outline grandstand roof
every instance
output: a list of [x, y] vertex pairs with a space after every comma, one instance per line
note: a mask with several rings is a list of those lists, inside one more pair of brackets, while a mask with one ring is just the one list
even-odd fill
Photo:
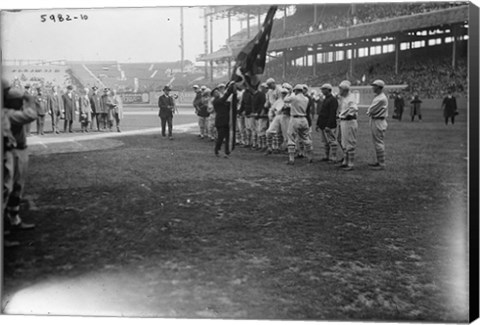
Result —
[[[342, 42], [350, 40], [393, 34], [413, 30], [425, 29], [431, 27], [447, 25], [468, 21], [469, 11], [469, 6], [467, 5], [425, 13], [399, 17], [389, 19], [370, 23], [361, 24], [349, 27], [332, 30], [312, 32], [308, 34], [270, 40], [268, 51], [279, 51], [292, 48], [310, 46], [317, 44], [336, 42]], [[218, 60], [236, 56], [241, 48], [235, 48], [230, 51], [221, 50], [205, 55], [198, 57], [198, 61]]]
[[423, 29], [431, 27], [447, 25], [464, 22], [468, 20], [468, 6], [463, 6], [441, 10], [433, 12], [417, 14], [409, 16], [404, 16], [376, 22], [356, 25], [350, 27], [327, 31], [312, 32], [301, 37], [297, 36], [278, 39], [272, 39], [269, 44], [269, 51], [281, 50], [296, 47], [309, 46], [316, 44], [342, 41], [393, 34], [406, 31]]
[[218, 6], [208, 7], [208, 11], [207, 16], [211, 16], [213, 15], [215, 19], [223, 19], [227, 17], [229, 10], [231, 15], [241, 19], [248, 14], [265, 14], [271, 6], [269, 5], [243, 5], [241, 6]]

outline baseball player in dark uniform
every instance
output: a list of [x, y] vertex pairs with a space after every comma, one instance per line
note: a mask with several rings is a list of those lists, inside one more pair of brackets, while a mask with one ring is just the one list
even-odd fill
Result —
[[325, 157], [320, 161], [334, 162], [336, 161], [337, 141], [336, 137], [335, 132], [337, 126], [336, 119], [336, 115], [338, 107], [338, 102], [336, 98], [332, 96], [332, 89], [333, 89], [331, 84], [325, 84], [321, 86], [321, 90], [325, 98], [319, 111], [316, 130], [321, 132], [321, 138], [324, 145], [325, 153]]

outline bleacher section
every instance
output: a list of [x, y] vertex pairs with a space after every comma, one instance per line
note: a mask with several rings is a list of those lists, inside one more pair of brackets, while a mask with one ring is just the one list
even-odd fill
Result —
[[[434, 11], [469, 4], [465, 2], [438, 2], [424, 3], [407, 2], [405, 3], [390, 3], [386, 5], [375, 3], [356, 4], [353, 8], [351, 4], [335, 4], [317, 5], [317, 21], [315, 24], [313, 17], [314, 9], [314, 5], [296, 5], [296, 10], [294, 14], [286, 17], [285, 22], [285, 32], [283, 18], [275, 19], [271, 35], [272, 39], [278, 39], [291, 36], [304, 35], [312, 32], [330, 30], [360, 24], [384, 20], [391, 18]], [[228, 47], [235, 48], [240, 47], [247, 42], [247, 29], [245, 28], [233, 35], [228, 43]], [[250, 38], [255, 34], [258, 28], [257, 26], [251, 26]]]
[[467, 43], [463, 42], [459, 47], [459, 56], [455, 70], [451, 64], [451, 45], [437, 46], [435, 50], [436, 55], [432, 56], [430, 51], [425, 48], [411, 50], [402, 52], [399, 68], [399, 73], [395, 76], [394, 59], [393, 53], [355, 59], [354, 75], [349, 75], [349, 61], [319, 64], [317, 66], [317, 77], [312, 76], [311, 67], [289, 67], [285, 81], [282, 77], [282, 71], [281, 60], [271, 61], [267, 66], [267, 75], [272, 77], [279, 82], [286, 81], [293, 84], [298, 83], [306, 83], [311, 86], [317, 87], [327, 82], [337, 86], [344, 78], [349, 80], [355, 85], [367, 85], [375, 79], [382, 79], [388, 84], [408, 84], [407, 92], [418, 92], [421, 98], [439, 99], [445, 96], [447, 89], [453, 89], [459, 97], [466, 97], [468, 93]]
[[49, 87], [53, 85], [59, 85], [63, 87], [72, 83], [71, 78], [68, 72], [68, 66], [64, 65], [21, 65], [15, 66], [2, 66], [2, 75], [10, 82], [19, 86], [23, 86], [29, 84], [33, 87]]
[[175, 88], [182, 89], [188, 89], [191, 85], [191, 81], [203, 75], [203, 72], [196, 72], [191, 62], [186, 62], [183, 74], [181, 70], [180, 62], [152, 63], [120, 63], [114, 62], [69, 62], [73, 76], [78, 80], [80, 84], [86, 87], [93, 87], [91, 86], [115, 88], [121, 91], [152, 91], [160, 89], [165, 85], [171, 83]]

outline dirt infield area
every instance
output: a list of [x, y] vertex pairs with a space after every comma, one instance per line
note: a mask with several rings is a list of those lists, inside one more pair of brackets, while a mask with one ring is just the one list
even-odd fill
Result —
[[467, 188], [467, 125], [464, 111], [455, 125], [444, 126], [441, 116], [422, 122], [390, 121], [387, 133], [387, 171], [370, 171], [367, 166], [374, 154], [366, 117], [360, 118], [355, 171], [343, 172], [332, 165], [320, 162], [322, 150], [318, 133], [314, 132], [315, 163], [298, 160], [294, 166], [284, 165], [287, 157], [281, 154], [267, 156], [245, 148], [237, 148], [229, 159], [214, 157], [212, 143], [188, 133], [180, 134], [172, 141], [150, 134], [115, 138], [115, 143], [95, 148], [95, 140], [91, 140], [92, 151], [31, 155], [25, 203], [22, 211], [25, 221], [37, 223], [36, 230], [12, 234], [12, 238], [23, 243], [20, 247], [5, 250], [5, 295], [3, 305], [6, 313], [148, 316], [198, 318], [357, 320], [417, 320], [465, 322], [468, 314]]

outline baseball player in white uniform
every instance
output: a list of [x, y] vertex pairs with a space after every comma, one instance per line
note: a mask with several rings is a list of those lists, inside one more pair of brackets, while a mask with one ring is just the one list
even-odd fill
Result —
[[379, 170], [385, 170], [385, 150], [384, 137], [388, 125], [386, 119], [388, 116], [388, 100], [383, 91], [385, 84], [382, 80], [375, 80], [371, 85], [376, 96], [373, 98], [372, 103], [367, 110], [367, 114], [370, 118], [370, 126], [372, 134], [372, 138], [376, 153], [377, 162], [368, 164], [372, 169]]
[[[281, 92], [281, 97], [274, 102], [269, 111], [269, 115], [270, 125], [266, 132], [267, 140], [267, 150], [264, 155], [268, 155], [273, 153], [273, 150], [278, 150], [279, 148], [277, 133], [281, 132], [281, 119], [283, 118], [283, 114], [285, 106], [284, 99], [289, 93], [288, 89], [282, 87]], [[275, 138], [278, 141], [274, 141]]]
[[339, 88], [340, 93], [339, 96], [339, 115], [341, 134], [342, 149], [344, 150], [344, 159], [340, 167], [345, 171], [353, 170], [358, 126], [357, 119], [358, 109], [355, 96], [350, 91], [351, 82], [345, 80], [340, 83]]
[[294, 94], [289, 96], [284, 99], [285, 103], [290, 105], [290, 119], [287, 132], [288, 140], [288, 151], [289, 159], [287, 164], [294, 165], [296, 142], [297, 136], [299, 141], [305, 149], [305, 155], [310, 163], [312, 163], [312, 142], [309, 124], [307, 118], [307, 112], [308, 98], [303, 93], [303, 85], [297, 85], [293, 88]]

